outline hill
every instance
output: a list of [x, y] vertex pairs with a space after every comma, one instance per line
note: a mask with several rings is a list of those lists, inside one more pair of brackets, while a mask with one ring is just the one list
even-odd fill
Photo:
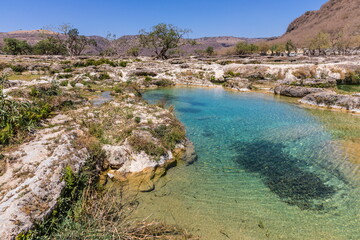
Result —
[[[230, 48], [234, 46], [239, 42], [244, 41], [248, 42], [253, 43], [266, 40], [267, 39], [255, 38], [245, 38], [222, 36], [217, 37], [206, 37], [194, 39], [197, 43], [196, 45], [192, 45], [188, 44], [181, 47], [181, 51], [185, 54], [193, 54], [197, 50], [204, 50], [208, 47], [213, 47], [215, 51], [223, 52]], [[59, 34], [51, 31], [43, 30], [22, 30], [20, 31], [4, 32], [0, 33], [0, 46], [3, 42], [3, 39], [8, 38], [15, 38], [21, 40], [26, 40], [29, 44], [34, 45], [39, 41], [43, 39], [44, 35]], [[138, 45], [138, 35], [127, 35], [121, 37], [117, 39], [118, 43], [118, 49], [119, 53], [124, 54], [130, 48]], [[96, 55], [103, 51], [106, 48], [108, 40], [106, 38], [99, 36], [88, 36], [88, 38], [93, 39], [97, 42], [97, 47], [90, 47], [86, 50], [85, 54]], [[151, 55], [152, 51], [145, 49], [140, 53], [143, 55]]]
[[310, 39], [320, 32], [326, 32], [335, 35], [340, 33], [344, 36], [350, 37], [360, 35], [360, 0], [331, 0], [326, 3], [317, 11], [309, 11], [293, 21], [288, 27], [285, 34], [273, 42], [284, 42], [290, 39], [298, 45], [303, 46], [307, 44]]

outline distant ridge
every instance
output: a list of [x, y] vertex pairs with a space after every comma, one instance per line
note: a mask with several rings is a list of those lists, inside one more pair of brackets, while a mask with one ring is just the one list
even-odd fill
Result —
[[[220, 36], [216, 37], [205, 37], [193, 39], [198, 43], [195, 45], [187, 45], [180, 48], [186, 54], [191, 54], [198, 50], [204, 50], [208, 47], [213, 47], [215, 51], [224, 51], [234, 46], [239, 42], [245, 41], [251, 43], [267, 40], [267, 38], [246, 38], [227, 36]], [[52, 31], [46, 30], [16, 30], [18, 31], [4, 32], [0, 33], [0, 44], [2, 44], [4, 38], [15, 38], [21, 40], [25, 40], [34, 45], [39, 41], [43, 39], [43, 34], [58, 34]], [[119, 38], [118, 40], [122, 41], [120, 52], [124, 55], [128, 49], [137, 45], [138, 43], [138, 35], [126, 35]], [[84, 54], [96, 55], [105, 49], [107, 40], [106, 38], [99, 36], [87, 36], [90, 38], [96, 40], [98, 46], [89, 48]], [[148, 50], [144, 50], [141, 55], [150, 55], [153, 53]]]

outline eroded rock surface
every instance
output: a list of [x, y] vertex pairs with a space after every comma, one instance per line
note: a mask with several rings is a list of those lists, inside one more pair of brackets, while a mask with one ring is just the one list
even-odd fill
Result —
[[69, 165], [75, 172], [79, 170], [87, 158], [87, 153], [86, 149], [79, 149], [74, 145], [74, 141], [84, 133], [76, 125], [68, 126], [72, 129], [66, 129], [61, 125], [66, 124], [69, 119], [64, 116], [59, 116], [51, 122], [59, 126], [47, 128], [38, 132], [33, 140], [18, 147], [6, 155], [6, 170], [0, 178], [0, 239], [11, 239], [21, 232], [30, 228], [34, 222], [43, 218], [53, 209], [56, 204], [65, 183], [62, 179], [63, 169]]

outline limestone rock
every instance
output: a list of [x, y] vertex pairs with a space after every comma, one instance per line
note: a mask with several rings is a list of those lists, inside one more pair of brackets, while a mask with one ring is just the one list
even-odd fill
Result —
[[281, 96], [296, 97], [301, 98], [313, 93], [317, 93], [327, 91], [321, 88], [312, 88], [296, 86], [280, 85], [279, 85], [275, 87], [274, 92], [276, 94], [283, 95]]
[[329, 107], [333, 108], [349, 110], [355, 112], [359, 112], [360, 114], [360, 96], [342, 95], [330, 92], [324, 92], [320, 93], [316, 93], [308, 95], [301, 100], [302, 103], [308, 104], [325, 107]]

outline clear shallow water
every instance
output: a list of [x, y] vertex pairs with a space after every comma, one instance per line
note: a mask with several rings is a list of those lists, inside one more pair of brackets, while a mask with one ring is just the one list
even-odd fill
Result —
[[[175, 106], [177, 115], [186, 127], [189, 139], [194, 143], [199, 160], [190, 166], [180, 166], [171, 170], [161, 181], [153, 192], [140, 195], [140, 204], [135, 216], [156, 219], [181, 226], [204, 239], [360, 239], [360, 197], [357, 165], [350, 161], [347, 153], [339, 142], [339, 128], [335, 133], [325, 122], [327, 118], [321, 117], [320, 110], [306, 110], [271, 95], [252, 93], [234, 93], [218, 89], [182, 88], [146, 91], [144, 98], [153, 103], [163, 99]], [[360, 124], [360, 119], [354, 116], [347, 115], [354, 122]], [[352, 131], [352, 140], [360, 137]], [[334, 116], [344, 114], [331, 112]], [[340, 136], [345, 139], [345, 135]]]

